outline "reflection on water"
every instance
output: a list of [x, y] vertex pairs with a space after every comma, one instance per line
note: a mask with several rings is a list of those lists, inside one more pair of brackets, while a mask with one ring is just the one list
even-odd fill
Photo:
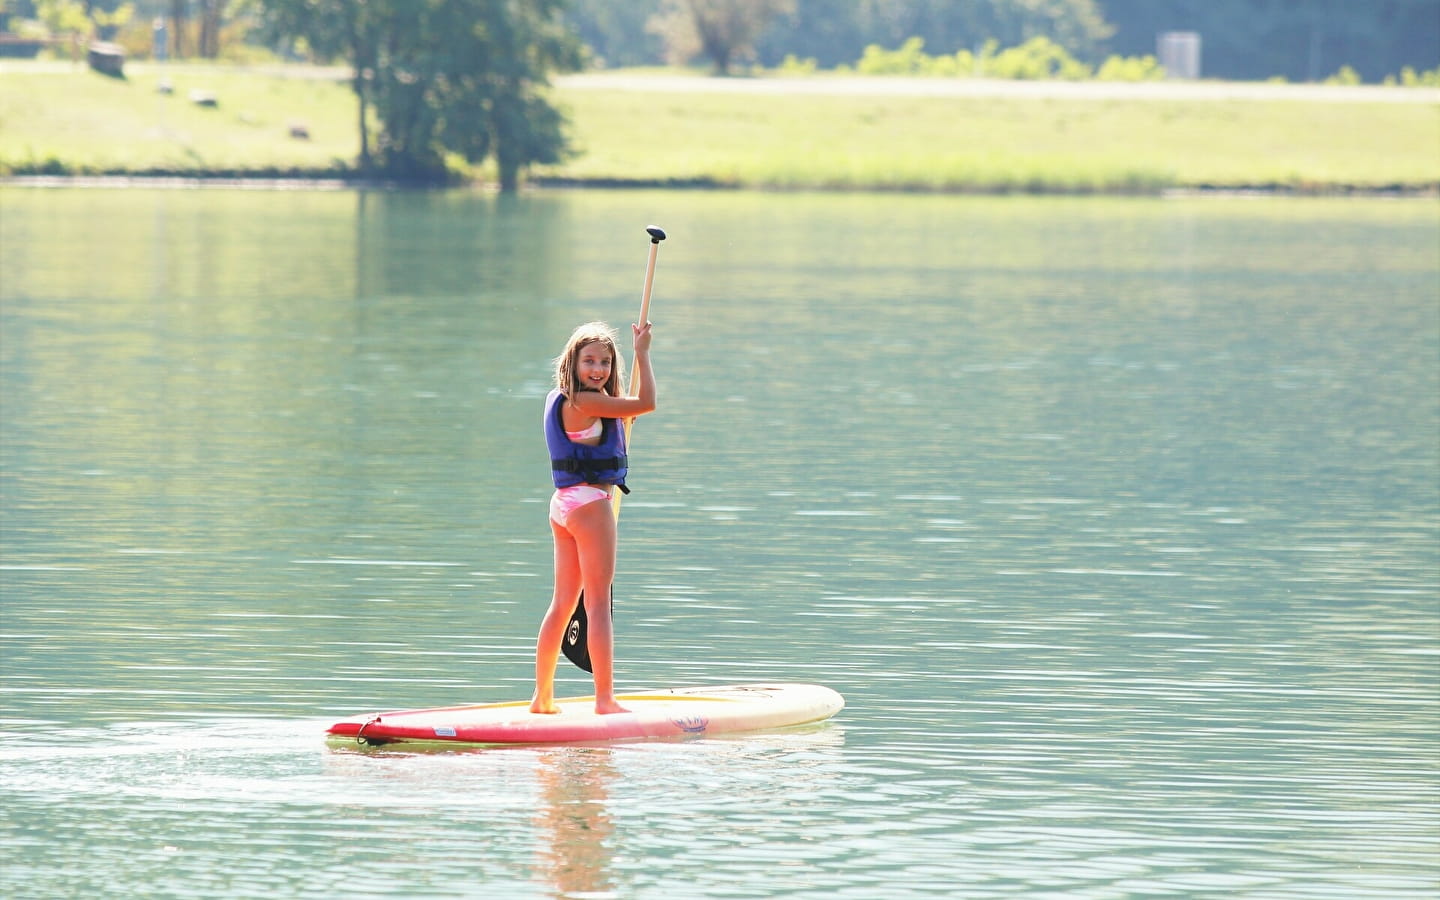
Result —
[[[11, 190], [0, 192], [0, 864], [4, 882], [35, 898], [93, 893], [274, 897], [318, 893], [499, 896], [1077, 896], [1430, 897], [1440, 890], [1440, 693], [1434, 674], [1440, 651], [1440, 230], [1433, 203], [1083, 200], [595, 192], [526, 195]], [[837, 722], [811, 732], [683, 743], [422, 754], [326, 751], [323, 726], [360, 711], [527, 697], [535, 629], [549, 590], [546, 471], [534, 449], [550, 358], [576, 321], [633, 315], [653, 221], [667, 227], [652, 304], [663, 408], [637, 432], [616, 589], [621, 688], [786, 680], [828, 683], [848, 698]], [[585, 693], [589, 679], [564, 669], [562, 691]]]
[[612, 759], [613, 750], [562, 748], [537, 752], [535, 774], [540, 790], [535, 817], [539, 848], [536, 867], [538, 876], [550, 884], [557, 896], [610, 895], [614, 886], [608, 860], [619, 851], [613, 820], [608, 810], [609, 786], [619, 775]]

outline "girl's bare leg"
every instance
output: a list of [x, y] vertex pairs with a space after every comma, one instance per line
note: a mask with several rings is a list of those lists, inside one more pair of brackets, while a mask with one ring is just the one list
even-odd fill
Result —
[[[552, 601], [542, 622], [537, 640], [536, 659], [536, 687], [530, 708], [533, 713], [555, 713], [559, 711], [554, 701], [554, 683], [556, 666], [565, 630], [576, 605], [581, 588], [580, 558], [576, 541], [567, 531], [550, 520], [554, 540], [555, 572]], [[591, 504], [603, 507], [608, 511], [608, 504]]]
[[613, 630], [610, 599], [615, 567], [617, 533], [611, 503], [595, 502], [573, 511], [568, 518], [567, 527], [574, 536], [582, 575], [588, 625], [588, 647], [593, 670], [595, 687], [595, 710], [597, 714], [629, 712], [615, 700], [613, 677]]

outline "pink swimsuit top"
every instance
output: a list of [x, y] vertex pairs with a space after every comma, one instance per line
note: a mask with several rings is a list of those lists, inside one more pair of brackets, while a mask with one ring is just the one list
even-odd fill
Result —
[[603, 421], [597, 418], [593, 425], [583, 430], [574, 432], [566, 431], [566, 436], [572, 441], [577, 442], [599, 437], [602, 433], [603, 429]]

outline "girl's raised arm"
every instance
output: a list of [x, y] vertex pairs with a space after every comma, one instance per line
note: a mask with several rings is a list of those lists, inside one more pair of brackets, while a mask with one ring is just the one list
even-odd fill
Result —
[[650, 356], [650, 347], [652, 339], [652, 323], [633, 325], [635, 359], [629, 394], [620, 398], [593, 391], [584, 391], [571, 398], [572, 407], [585, 415], [607, 418], [632, 418], [654, 411], [657, 405], [657, 392]]

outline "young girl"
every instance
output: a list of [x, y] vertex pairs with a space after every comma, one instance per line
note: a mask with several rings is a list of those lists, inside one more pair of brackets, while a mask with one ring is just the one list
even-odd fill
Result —
[[635, 373], [634, 396], [622, 395], [622, 363], [617, 350], [615, 332], [603, 323], [581, 325], [572, 334], [563, 353], [556, 360], [555, 387], [546, 398], [545, 429], [556, 490], [550, 502], [550, 523], [554, 540], [555, 577], [553, 598], [539, 630], [536, 655], [536, 690], [529, 710], [535, 713], [555, 713], [554, 688], [555, 671], [563, 635], [583, 589], [588, 625], [588, 645], [595, 683], [596, 714], [627, 712], [615, 699], [613, 681], [613, 633], [609, 598], [616, 562], [617, 531], [611, 498], [615, 486], [624, 491], [627, 467], [623, 421], [655, 410], [656, 389], [650, 361], [651, 324], [632, 325]]

